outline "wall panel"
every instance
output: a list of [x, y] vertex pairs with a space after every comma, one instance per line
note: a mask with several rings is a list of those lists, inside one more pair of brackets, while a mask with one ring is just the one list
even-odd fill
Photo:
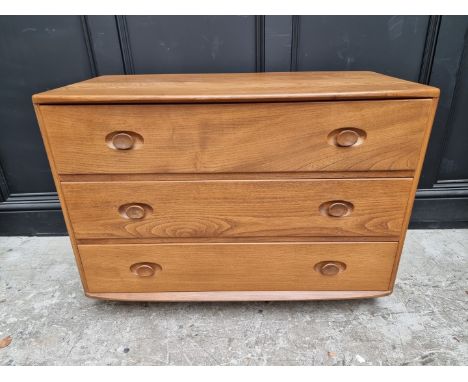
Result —
[[441, 98], [415, 204], [411, 227], [453, 227], [468, 226], [468, 164], [465, 153], [468, 146], [468, 94], [465, 90], [468, 86], [467, 16], [176, 16], [109, 16], [0, 16], [0, 235], [26, 234], [32, 235], [65, 233], [63, 219], [31, 103], [31, 94], [100, 75], [114, 74], [320, 70], [372, 70], [407, 79], [431, 84], [441, 88]]

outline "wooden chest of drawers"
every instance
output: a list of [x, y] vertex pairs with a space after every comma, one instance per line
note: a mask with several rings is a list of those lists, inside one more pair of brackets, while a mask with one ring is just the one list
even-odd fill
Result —
[[205, 300], [298, 300], [376, 297], [391, 294], [439, 94], [438, 89], [370, 72], [298, 72], [284, 73], [105, 76], [35, 95], [33, 100], [86, 295], [106, 299], [160, 301]]

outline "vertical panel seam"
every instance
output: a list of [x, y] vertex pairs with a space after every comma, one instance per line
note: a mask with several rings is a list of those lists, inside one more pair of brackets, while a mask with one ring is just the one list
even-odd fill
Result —
[[297, 71], [298, 69], [298, 56], [299, 38], [300, 20], [300, 16], [292, 16], [291, 35], [291, 54], [290, 67], [290, 71]]
[[80, 16], [85, 44], [90, 66], [90, 69], [92, 77], [96, 77], [98, 74], [97, 66], [95, 56], [94, 48], [93, 48], [91, 32], [89, 26], [87, 18], [87, 16]]
[[255, 16], [255, 33], [256, 55], [256, 72], [265, 72], [265, 16]]
[[130, 42], [126, 16], [115, 16], [120, 47], [122, 56], [124, 71], [125, 74], [135, 74], [133, 58]]
[[418, 82], [425, 84], [429, 84], [431, 76], [432, 68], [434, 60], [436, 48], [441, 21], [442, 16], [429, 16], [429, 19], [422, 59], [420, 68], [420, 72]]
[[0, 203], [6, 201], [8, 198], [10, 194], [10, 193], [6, 177], [0, 162]]

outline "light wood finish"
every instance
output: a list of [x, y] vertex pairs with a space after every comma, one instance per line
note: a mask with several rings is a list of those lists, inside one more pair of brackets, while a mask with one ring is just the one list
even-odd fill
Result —
[[125, 207], [123, 212], [124, 216], [125, 217], [129, 219], [141, 219], [145, 217], [145, 210], [141, 205], [133, 204], [132, 205], [126, 206]]
[[151, 277], [155, 276], [156, 273], [162, 271], [162, 267], [158, 264], [149, 262], [143, 262], [141, 263], [135, 263], [130, 266], [130, 271], [134, 274], [139, 277]]
[[320, 205], [319, 209], [322, 215], [332, 217], [339, 218], [343, 217], [348, 216], [353, 212], [354, 208], [354, 204], [348, 201], [333, 200], [331, 201], [325, 202]]
[[233, 302], [248, 301], [303, 301], [326, 300], [339, 300], [358, 299], [382, 297], [391, 294], [391, 290], [387, 291], [231, 291], [209, 292], [160, 292], [138, 293], [95, 293], [85, 292], [86, 296], [97, 299], [120, 301], [126, 301], [173, 302], [195, 302], [208, 301], [212, 302], [229, 301]]
[[86, 292], [87, 289], [87, 284], [75, 236], [73, 228], [69, 218], [68, 208], [63, 195], [60, 181], [58, 177], [57, 169], [54, 158], [51, 152], [51, 147], [45, 130], [45, 126], [40, 108], [38, 105], [34, 105], [36, 115], [49, 162], [51, 169], [55, 186], [60, 200], [66, 226], [68, 231], [76, 262], [79, 272], [81, 281]]
[[367, 134], [362, 130], [352, 129], [348, 129], [344, 128], [346, 129], [341, 129], [336, 133], [335, 137], [335, 144], [339, 147], [347, 147], [356, 146], [359, 142], [360, 138], [363, 142]]
[[[426, 122], [431, 109], [431, 100], [394, 100], [380, 101], [285, 103], [182, 105], [77, 105], [67, 106], [45, 105], [40, 107], [45, 120], [47, 133], [60, 174], [192, 173], [346, 171], [365, 171], [412, 170], [416, 168]], [[121, 136], [120, 144], [123, 149], [110, 149], [109, 137]], [[350, 127], [358, 129], [357, 144], [353, 144]]]
[[279, 173], [275, 172], [269, 173], [206, 173], [184, 174], [167, 173], [147, 174], [58, 174], [59, 179], [64, 182], [94, 182], [99, 181], [103, 182], [110, 181], [120, 181], [124, 179], [127, 181], [170, 181], [209, 180], [258, 180], [289, 179], [344, 179], [367, 178], [412, 178], [414, 174], [414, 170], [408, 170], [404, 171], [357, 171], [335, 172], [283, 172]]
[[[263, 244], [198, 244], [118, 245], [80, 245], [79, 249], [88, 281], [88, 291], [92, 293], [178, 291], [228, 291], [316, 290], [387, 290], [397, 249], [397, 243], [307, 243]], [[130, 270], [135, 263], [157, 263], [162, 269], [151, 277], [139, 277]], [[346, 269], [335, 275], [325, 275], [314, 267], [322, 261], [331, 262], [339, 262], [346, 265]]]
[[392, 242], [398, 239], [398, 237], [390, 236], [360, 236], [355, 238], [343, 236], [309, 236], [305, 237], [297, 236], [271, 236], [241, 237], [185, 237], [171, 238], [163, 237], [141, 238], [126, 238], [96, 239], [76, 239], [77, 244], [141, 244], [180, 243], [261, 243], [268, 242], [272, 243], [279, 242], [345, 242], [356, 240], [360, 242], [374, 242], [378, 241], [387, 242]]
[[[172, 237], [230, 237], [281, 236], [391, 236], [398, 237], [400, 232], [411, 183], [411, 179], [367, 179], [363, 180], [228, 181], [154, 182], [62, 183], [76, 237], [80, 239], [93, 238]], [[136, 220], [122, 218], [119, 209], [128, 203], [144, 203], [152, 208], [153, 213]], [[329, 201], [343, 200], [345, 204], [354, 206], [348, 216], [336, 217], [321, 213], [322, 204]]]
[[367, 298], [383, 296], [392, 292], [408, 223], [438, 100], [439, 89], [370, 72], [300, 72], [282, 73], [104, 76], [33, 96], [34, 105], [86, 295], [93, 298], [134, 301], [211, 301], [300, 300]]
[[56, 103], [169, 103], [234, 102], [338, 100], [397, 98], [427, 98], [438, 97], [440, 91], [436, 88], [399, 79], [372, 72], [354, 71], [352, 72], [314, 72], [215, 74], [172, 74], [117, 76], [104, 76], [34, 95], [32, 100], [36, 103], [47, 104]]
[[415, 197], [424, 161], [424, 159], [428, 144], [438, 104], [438, 98], [436, 98], [431, 101], [431, 111], [427, 118], [424, 139], [419, 151], [419, 157], [418, 164], [409, 195], [408, 201], [405, 212], [404, 222], [401, 229], [399, 240], [399, 245], [396, 258], [393, 269], [391, 282], [389, 286], [389, 289], [393, 290], [396, 278], [397, 271], [400, 260], [407, 231], [411, 216], [412, 209], [414, 204]]
[[139, 135], [132, 132], [112, 132], [106, 136], [106, 142], [109, 147], [116, 150], [129, 150], [134, 149], [139, 140], [142, 145], [142, 139]]
[[[345, 263], [337, 261], [323, 261], [318, 263], [314, 266], [314, 270], [324, 276], [335, 276], [342, 272], [346, 271], [347, 267]], [[364, 261], [364, 258], [360, 260]]]
[[135, 220], [140, 220], [153, 213], [152, 207], [146, 204], [142, 203], [130, 203], [121, 205], [118, 209], [120, 216], [126, 219]]

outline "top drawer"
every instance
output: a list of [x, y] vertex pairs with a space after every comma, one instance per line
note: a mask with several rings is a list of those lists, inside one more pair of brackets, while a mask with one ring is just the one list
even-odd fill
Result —
[[416, 167], [424, 133], [430, 113], [431, 99], [413, 100], [268, 103], [223, 104], [138, 105], [41, 105], [40, 110], [59, 174], [198, 173], [300, 172], [317, 171], [365, 171], [412, 170]]

